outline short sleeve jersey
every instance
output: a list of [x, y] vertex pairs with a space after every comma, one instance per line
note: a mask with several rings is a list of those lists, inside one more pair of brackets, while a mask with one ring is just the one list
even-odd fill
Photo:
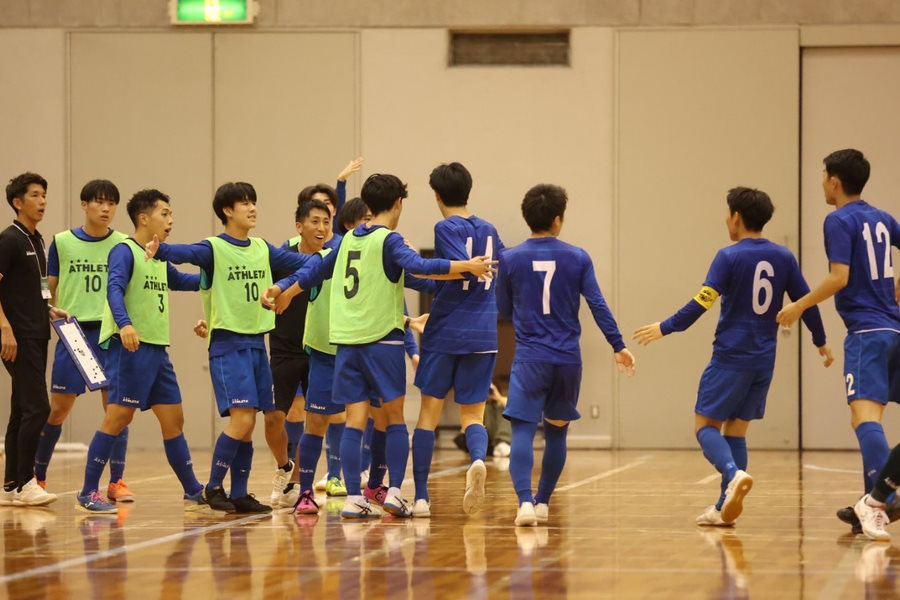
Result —
[[762, 238], [747, 238], [719, 250], [710, 267], [704, 285], [717, 291], [721, 296], [721, 310], [713, 344], [712, 363], [743, 369], [774, 369], [778, 325], [774, 316], [782, 309], [785, 293], [797, 299], [809, 290], [797, 262], [789, 249]]
[[900, 247], [900, 225], [890, 214], [859, 200], [848, 204], [828, 215], [824, 222], [825, 249], [829, 261], [849, 265], [849, 283], [835, 295], [835, 306], [850, 333], [882, 329], [900, 331], [900, 309], [895, 298], [891, 246]]
[[[493, 281], [482, 279], [466, 274], [463, 279], [436, 282], [436, 290], [429, 317], [421, 342], [422, 350], [450, 354], [465, 354], [497, 351], [497, 309]], [[499, 235], [492, 224], [476, 216], [467, 217], [453, 216], [438, 222], [435, 226], [435, 257], [453, 260], [467, 260], [473, 256], [485, 255], [498, 258], [503, 248]]]

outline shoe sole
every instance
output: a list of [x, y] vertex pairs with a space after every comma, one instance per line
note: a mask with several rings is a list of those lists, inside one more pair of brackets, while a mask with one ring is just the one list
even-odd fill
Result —
[[727, 498], [722, 507], [721, 513], [721, 517], [724, 523], [731, 524], [739, 517], [743, 509], [742, 503], [744, 498], [753, 487], [753, 479], [748, 473], [734, 486], [734, 491], [730, 498]]
[[522, 519], [521, 522], [518, 516], [515, 520], [515, 525], [518, 527], [525, 527], [534, 526], [538, 523], [536, 517], [532, 516], [530, 518]]
[[46, 506], [55, 502], [58, 498], [54, 496], [51, 498], [35, 502], [25, 502], [14, 500], [12, 501], [11, 506], [24, 507], [35, 507]]
[[412, 516], [410, 509], [405, 509], [401, 506], [395, 505], [387, 502], [383, 506], [384, 510], [389, 514], [395, 517], [402, 518], [409, 518]]
[[302, 515], [318, 515], [320, 510], [312, 508], [306, 509], [302, 509], [296, 508], [293, 514]]
[[473, 514], [479, 510], [484, 501], [485, 493], [484, 489], [486, 476], [486, 467], [481, 463], [474, 463], [467, 472], [467, 486], [463, 500], [463, 509], [466, 514]]
[[333, 492], [333, 493], [326, 492], [326, 496], [331, 498], [338, 497], [346, 497], [348, 494], [346, 490], [342, 490], [344, 491]]
[[86, 508], [79, 504], [75, 504], [75, 509], [82, 512], [92, 515], [115, 515], [118, 513], [118, 509], [106, 510], [94, 510]]

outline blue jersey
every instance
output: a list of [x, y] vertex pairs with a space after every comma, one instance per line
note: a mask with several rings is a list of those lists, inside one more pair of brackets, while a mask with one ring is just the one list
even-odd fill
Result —
[[505, 250], [499, 267], [496, 285], [497, 303], [500, 314], [513, 320], [516, 341], [515, 360], [522, 362], [538, 362], [552, 364], [581, 364], [579, 340], [581, 332], [579, 317], [580, 297], [584, 296], [596, 322], [615, 352], [623, 350], [625, 346], [617, 325], [604, 299], [596, 279], [591, 259], [584, 250], [553, 237], [528, 238], [520, 245]]
[[895, 297], [891, 251], [891, 246], [900, 247], [900, 225], [891, 215], [860, 200], [848, 204], [828, 215], [824, 222], [825, 249], [829, 261], [849, 265], [849, 283], [835, 295], [835, 306], [850, 333], [881, 329], [900, 331], [900, 311]]
[[[661, 324], [662, 334], [684, 330], [711, 306], [717, 297], [721, 295], [721, 310], [713, 344], [712, 364], [743, 370], [762, 370], [774, 368], [777, 330], [776, 314], [781, 310], [785, 292], [794, 301], [810, 291], [791, 250], [762, 238], [746, 238], [718, 251], [712, 263], [701, 292], [675, 315]], [[824, 345], [826, 341], [820, 314], [816, 306], [804, 312], [803, 319], [811, 331], [816, 346]]]
[[[465, 273], [464, 279], [456, 280], [436, 281], [436, 291], [421, 342], [423, 351], [451, 354], [465, 354], [497, 351], [497, 309], [492, 279], [482, 280]], [[453, 260], [467, 260], [474, 256], [486, 255], [493, 258], [499, 256], [503, 246], [495, 227], [486, 221], [475, 216], [468, 217], [452, 216], [435, 224], [435, 257]]]

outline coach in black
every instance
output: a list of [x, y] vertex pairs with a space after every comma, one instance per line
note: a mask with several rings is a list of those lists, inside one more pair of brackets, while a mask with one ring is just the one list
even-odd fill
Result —
[[0, 234], [0, 357], [12, 380], [10, 416], [5, 439], [6, 462], [4, 483], [0, 497], [0, 505], [41, 506], [55, 501], [57, 497], [42, 490], [33, 475], [33, 463], [39, 437], [50, 410], [46, 380], [47, 357], [50, 334], [49, 318], [67, 318], [65, 312], [49, 306], [50, 294], [44, 242], [36, 227], [43, 217], [46, 205], [47, 181], [38, 174], [27, 172], [12, 179], [6, 188], [7, 201], [16, 213], [16, 221]]

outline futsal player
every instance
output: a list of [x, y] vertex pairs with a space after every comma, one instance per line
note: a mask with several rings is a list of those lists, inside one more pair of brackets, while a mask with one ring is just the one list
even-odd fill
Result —
[[[595, 276], [591, 259], [584, 250], [559, 240], [567, 203], [567, 191], [556, 185], [538, 184], [525, 193], [521, 212], [532, 234], [525, 242], [504, 251], [498, 272], [496, 298], [499, 314], [513, 321], [516, 343], [505, 415], [513, 424], [509, 470], [519, 503], [515, 526], [530, 526], [548, 521], [550, 498], [565, 464], [568, 423], [581, 417], [576, 408], [581, 381], [582, 366], [579, 342], [581, 331], [578, 315], [581, 296], [585, 298], [596, 322], [612, 348], [619, 371], [634, 372], [635, 359], [625, 345], [615, 320], [604, 299]], [[545, 447], [537, 495], [532, 495], [533, 441], [537, 426], [544, 420]]]
[[110, 456], [117, 437], [132, 420], [135, 410], [153, 410], [160, 424], [166, 456], [183, 487], [185, 510], [203, 509], [202, 486], [194, 475], [189, 449], [183, 434], [183, 415], [181, 395], [167, 349], [169, 342], [169, 290], [197, 291], [201, 285], [199, 275], [181, 273], [163, 260], [145, 260], [145, 244], [154, 239], [165, 240], [171, 231], [173, 220], [168, 196], [155, 189], [138, 191], [128, 202], [126, 208], [135, 228], [133, 236], [119, 243], [110, 251], [108, 262], [107, 306], [104, 312], [99, 338], [101, 344], [107, 346], [106, 373], [109, 381], [108, 402], [103, 422], [91, 441], [88, 451], [83, 488], [76, 498], [76, 509], [92, 513], [118, 512], [116, 506], [105, 501], [98, 491], [99, 479]]
[[[484, 425], [484, 412], [497, 355], [497, 311], [492, 279], [468, 277], [460, 280], [436, 281], [436, 290], [423, 336], [421, 360], [414, 382], [421, 391], [422, 399], [420, 412], [412, 440], [413, 473], [415, 484], [415, 500], [412, 512], [413, 517], [429, 517], [431, 513], [427, 483], [434, 451], [435, 429], [440, 419], [446, 394], [453, 389], [471, 461], [466, 477], [466, 486], [462, 502], [464, 513], [473, 514], [483, 505], [486, 474], [485, 460], [489, 437]], [[468, 200], [472, 185], [471, 173], [461, 164], [454, 162], [437, 166], [430, 174], [429, 182], [443, 219], [434, 226], [435, 257], [459, 260], [465, 260], [476, 254], [499, 257], [504, 247], [494, 225], [468, 212]]]
[[[347, 412], [347, 424], [341, 444], [341, 457], [348, 494], [342, 513], [345, 518], [364, 518], [379, 514], [360, 492], [360, 458], [362, 431], [366, 424], [370, 397], [374, 395], [385, 400], [383, 404], [387, 416], [386, 453], [390, 485], [384, 504], [385, 511], [399, 517], [410, 517], [410, 505], [401, 495], [399, 488], [404, 476], [409, 452], [408, 434], [403, 416], [403, 403], [405, 396], [405, 366], [403, 358], [403, 332], [407, 323], [403, 313], [403, 271], [419, 274], [460, 274], [468, 271], [478, 276], [490, 273], [492, 263], [483, 255], [466, 261], [426, 260], [406, 246], [402, 236], [393, 231], [399, 222], [407, 187], [396, 176], [376, 174], [369, 177], [362, 188], [362, 198], [374, 216], [367, 226], [359, 226], [344, 237], [337, 253], [332, 253], [317, 266], [310, 265], [309, 271], [329, 269], [336, 277], [330, 305], [330, 342], [336, 346], [335, 372], [341, 374], [334, 379], [333, 401], [344, 405]], [[301, 288], [308, 284], [300, 273], [298, 281]], [[272, 297], [281, 292], [278, 286], [273, 286]]]
[[[271, 507], [260, 503], [247, 489], [253, 454], [252, 435], [258, 410], [264, 413], [267, 442], [280, 470], [289, 476], [294, 465], [287, 455], [286, 435], [283, 426], [274, 414], [273, 383], [263, 335], [274, 327], [274, 313], [263, 309], [259, 303], [259, 294], [272, 284], [272, 272], [277, 269], [296, 270], [309, 259], [308, 255], [282, 250], [248, 234], [256, 225], [256, 191], [250, 183], [228, 183], [220, 186], [214, 196], [213, 209], [225, 227], [224, 233], [190, 245], [147, 244], [147, 254], [176, 264], [189, 263], [201, 267], [201, 294], [208, 323], [210, 372], [220, 416], [229, 417], [228, 424], [217, 440], [213, 455], [210, 478], [203, 496], [212, 509], [245, 513], [262, 513], [271, 511]], [[231, 473], [230, 499], [223, 489], [223, 480], [229, 469]]]
[[[894, 217], [862, 200], [861, 195], [870, 174], [870, 163], [859, 150], [843, 149], [831, 153], [824, 159], [823, 188], [826, 203], [836, 208], [824, 220], [825, 251], [829, 261], [829, 275], [810, 292], [782, 309], [777, 318], [782, 326], [791, 326], [803, 311], [834, 295], [836, 308], [847, 329], [844, 345], [844, 389], [851, 413], [851, 421], [862, 453], [864, 493], [869, 493], [890, 452], [881, 421], [887, 401], [900, 401], [900, 392], [894, 387], [900, 384], [900, 314], [895, 293], [891, 248], [900, 246], [900, 225]], [[858, 524], [852, 506], [838, 510], [838, 517], [856, 528]], [[889, 514], [896, 519], [900, 515], [900, 502], [890, 507]]]
[[[84, 225], [55, 235], [48, 250], [48, 269], [51, 303], [65, 310], [78, 320], [86, 341], [90, 344], [102, 367], [106, 352], [98, 346], [101, 322], [106, 303], [108, 256], [111, 249], [129, 236], [110, 227], [120, 200], [119, 189], [109, 180], [92, 180], [85, 184], [80, 192], [81, 208], [85, 215]], [[77, 396], [85, 393], [86, 387], [80, 372], [67, 351], [63, 341], [58, 340], [56, 347], [51, 379], [50, 414], [42, 430], [35, 456], [34, 473], [39, 485], [46, 487], [47, 470], [65, 420], [73, 408]], [[110, 478], [106, 496], [110, 501], [131, 502], [136, 498], [123, 479], [128, 437], [127, 425], [116, 438], [109, 461]], [[107, 387], [101, 389], [102, 402], [105, 410], [107, 399]]]
[[[746, 472], [748, 461], [746, 434], [750, 421], [763, 418], [775, 362], [777, 325], [774, 316], [781, 309], [785, 292], [795, 300], [810, 290], [791, 251], [764, 238], [761, 233], [775, 210], [767, 193], [755, 189], [736, 187], [728, 191], [726, 225], [733, 244], [718, 251], [699, 293], [680, 310], [664, 322], [647, 325], [635, 331], [633, 338], [644, 346], [673, 332], [686, 330], [722, 296], [722, 307], [713, 345], [713, 355], [701, 377], [695, 409], [695, 434], [704, 455], [722, 476], [720, 498], [695, 519], [699, 526], [730, 526], [742, 512], [743, 499], [753, 486], [753, 478]], [[815, 307], [802, 316], [827, 367], [833, 362], [819, 311]]]

